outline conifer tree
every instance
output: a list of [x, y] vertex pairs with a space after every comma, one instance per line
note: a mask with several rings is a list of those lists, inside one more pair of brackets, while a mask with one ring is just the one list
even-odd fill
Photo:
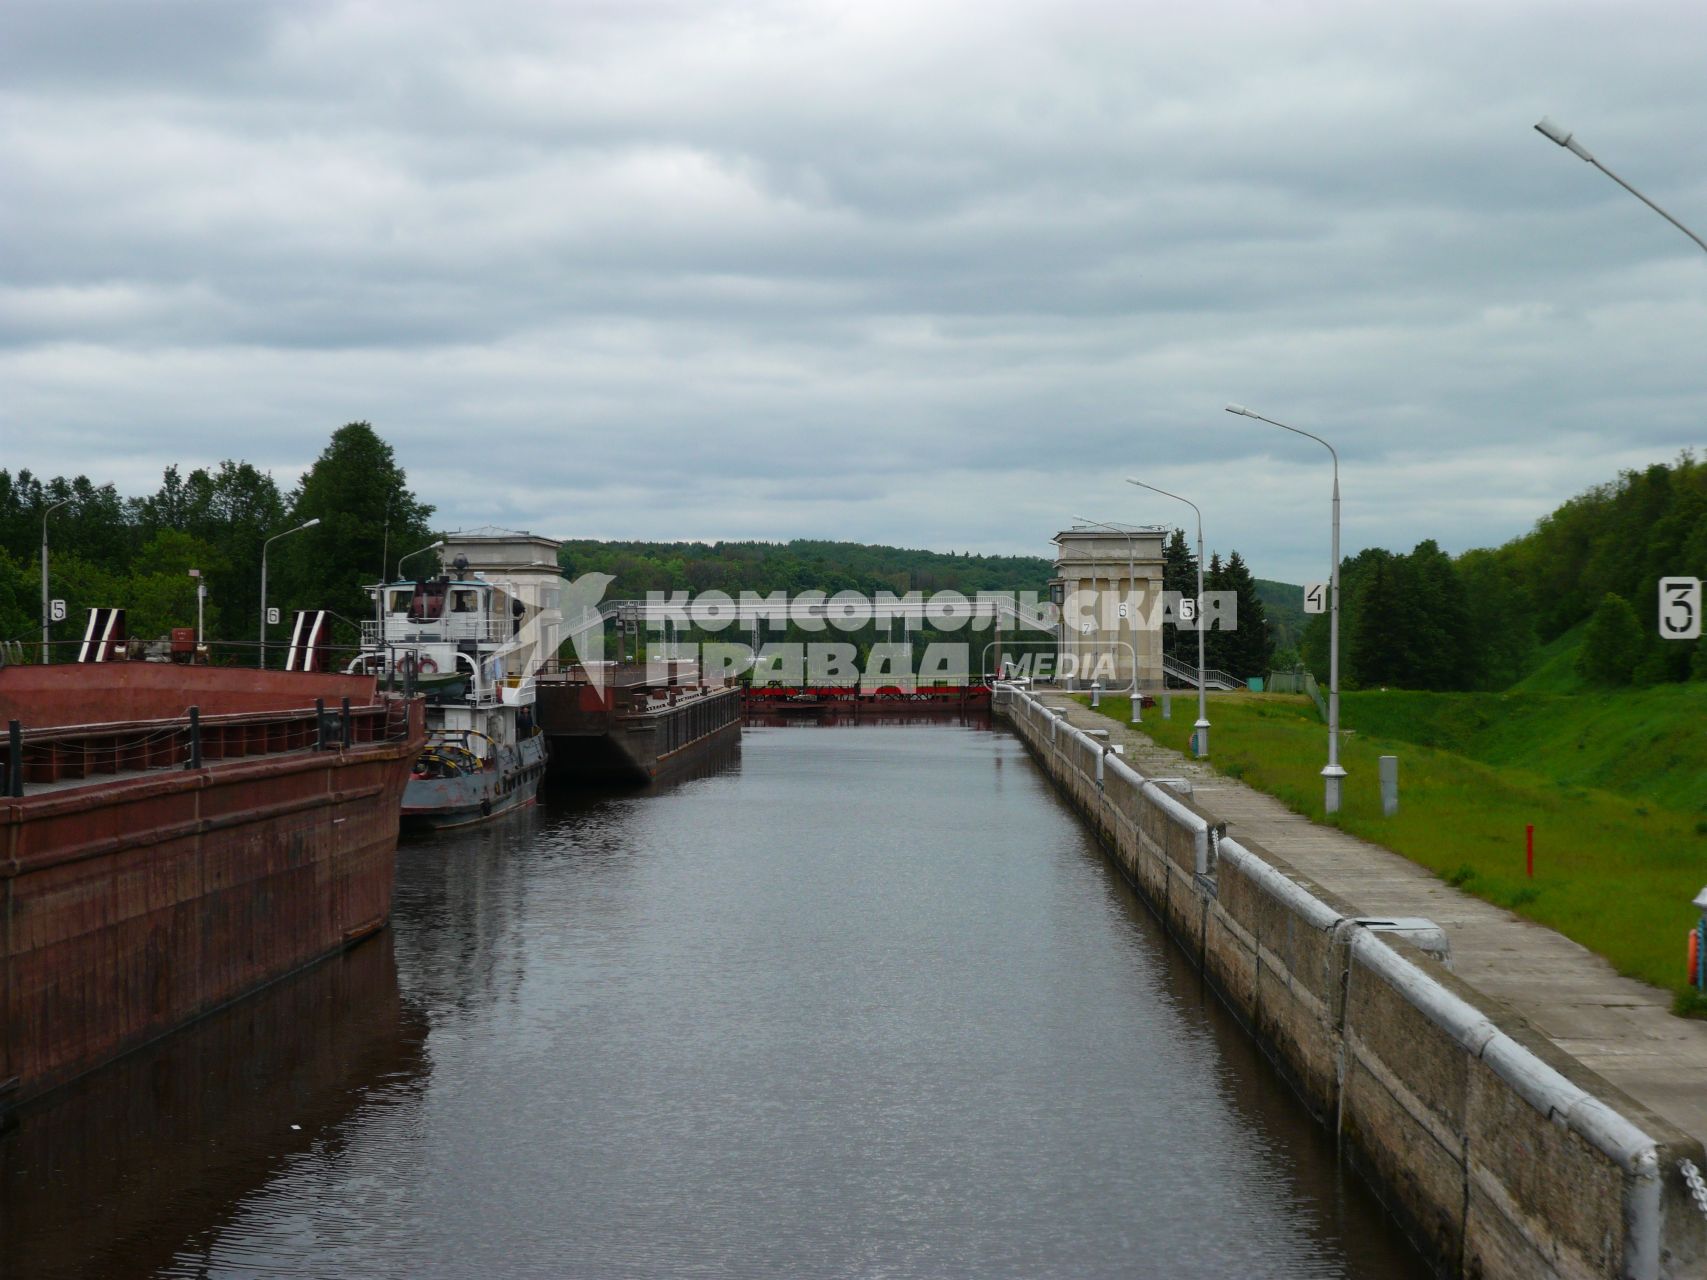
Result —
[[1267, 675], [1272, 657], [1273, 643], [1264, 606], [1258, 594], [1255, 580], [1239, 553], [1235, 550], [1230, 553], [1224, 569], [1224, 579], [1236, 598], [1236, 629], [1230, 635], [1227, 648], [1228, 664], [1225, 669], [1242, 678]]
[[[1206, 667], [1226, 670], [1232, 657], [1231, 651], [1236, 633], [1216, 626], [1204, 632], [1204, 660]], [[1227, 579], [1226, 569], [1217, 552], [1212, 552], [1204, 577], [1204, 591], [1208, 594], [1232, 590]], [[1203, 624], [1204, 620], [1200, 615], [1199, 624]]]
[[[1163, 559], [1163, 588], [1165, 592], [1176, 593], [1181, 600], [1192, 599], [1196, 596], [1197, 561], [1183, 530], [1175, 527], [1164, 546]], [[1195, 665], [1196, 642], [1190, 631], [1178, 626], [1166, 626], [1162, 635], [1163, 654]]]
[[1366, 688], [1400, 685], [1406, 660], [1399, 631], [1403, 623], [1402, 588], [1392, 554], [1382, 551], [1371, 556], [1367, 569], [1359, 576], [1358, 605], [1350, 632], [1345, 673], [1349, 683]]

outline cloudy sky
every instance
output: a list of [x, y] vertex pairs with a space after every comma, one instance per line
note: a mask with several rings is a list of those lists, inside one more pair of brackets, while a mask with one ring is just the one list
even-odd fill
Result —
[[1573, 128], [1602, 161], [1707, 233], [1707, 5], [1683, 4], [959, 3], [184, 3], [7, 2], [0, 25], [0, 466], [89, 475], [131, 494], [153, 490], [163, 467], [246, 457], [289, 485], [344, 421], [371, 420], [448, 528], [495, 522], [563, 536], [688, 538], [821, 536], [960, 550], [1041, 552], [1070, 516], [1167, 522], [1170, 506], [1120, 482], [1131, 473], [1198, 499], [1212, 545], [1237, 546], [1267, 576], [1314, 578], [1327, 559], [1328, 458], [1314, 444], [1221, 411], [1232, 400], [1332, 439], [1343, 456], [1346, 550], [1436, 538], [1453, 551], [1511, 538], [1573, 492], [1707, 439], [1707, 256], [1603, 176], [1532, 131], [1544, 113]]

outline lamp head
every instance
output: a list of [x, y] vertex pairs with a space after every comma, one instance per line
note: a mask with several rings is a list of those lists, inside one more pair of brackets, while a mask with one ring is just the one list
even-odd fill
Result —
[[1230, 413], [1242, 416], [1252, 417], [1256, 416], [1247, 408], [1240, 404], [1230, 403], [1225, 406], [1225, 410]]
[[1585, 161], [1592, 161], [1593, 157], [1580, 143], [1576, 142], [1572, 133], [1546, 116], [1533, 127], [1551, 141], [1577, 155]]
[[321, 522], [319, 517], [311, 519], [299, 526], [299, 529], [306, 529], [316, 526]]

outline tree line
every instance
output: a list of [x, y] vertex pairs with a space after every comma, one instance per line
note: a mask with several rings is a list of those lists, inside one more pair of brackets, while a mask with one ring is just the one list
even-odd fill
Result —
[[[262, 552], [269, 539], [314, 519], [317, 525], [273, 542], [267, 555], [269, 601], [287, 620], [294, 608], [330, 608], [340, 623], [335, 639], [354, 644], [357, 623], [372, 608], [363, 585], [396, 573], [399, 557], [433, 542], [432, 507], [416, 498], [390, 446], [364, 421], [339, 427], [314, 463], [288, 487], [247, 461], [231, 459], [209, 468], [167, 467], [153, 493], [127, 497], [84, 476], [48, 478], [0, 469], [0, 639], [32, 641], [38, 636], [41, 526], [44, 515], [61, 503], [49, 518], [52, 594], [68, 603], [68, 621], [54, 629], [59, 646], [75, 642], [89, 607], [123, 605], [131, 635], [152, 639], [196, 620], [196, 568], [207, 587], [205, 631], [241, 661], [251, 655], [259, 622]], [[637, 597], [653, 591], [856, 592], [866, 596], [954, 590], [972, 597], [981, 591], [1046, 592], [1053, 565], [1044, 557], [972, 554], [824, 540], [683, 542], [581, 540], [564, 542], [559, 559], [567, 577], [595, 570], [616, 576], [612, 595]], [[1239, 629], [1206, 633], [1207, 664], [1244, 677], [1267, 671], [1274, 643], [1257, 583], [1237, 551], [1206, 565], [1205, 588], [1237, 595]], [[1194, 596], [1196, 560], [1178, 529], [1167, 544], [1165, 587]], [[1196, 646], [1168, 629], [1163, 646], [1195, 665]], [[963, 638], [915, 630], [915, 641]], [[283, 624], [269, 634], [275, 644], [287, 638]]]
[[[729, 594], [849, 590], [873, 599], [878, 593], [958, 591], [970, 597], [980, 591], [1033, 592], [1044, 599], [1054, 566], [1044, 557], [982, 555], [798, 538], [785, 543], [728, 540], [714, 543], [575, 540], [565, 543], [559, 555], [567, 577], [594, 570], [615, 575], [612, 596], [637, 597], [652, 592], [721, 590]], [[1245, 678], [1268, 672], [1275, 643], [1259, 584], [1236, 549], [1225, 560], [1213, 553], [1205, 571], [1204, 590], [1233, 592], [1237, 598], [1237, 629], [1205, 633], [1205, 664]], [[1196, 596], [1196, 557], [1177, 528], [1164, 547], [1164, 590]], [[1196, 667], [1197, 655], [1194, 633], [1169, 627], [1163, 633], [1164, 652]], [[869, 628], [846, 636], [864, 652], [881, 637]], [[913, 632], [916, 643], [965, 638], [963, 633]], [[791, 627], [785, 638], [797, 640], [823, 637]]]
[[[1663, 576], [1707, 577], [1707, 467], [1686, 451], [1673, 463], [1632, 470], [1567, 501], [1525, 534], [1497, 548], [1472, 550], [1452, 559], [1429, 539], [1407, 554], [1368, 548], [1341, 564], [1342, 682], [1349, 687], [1400, 687], [1429, 690], [1506, 689], [1534, 668], [1544, 647], [1583, 627], [1576, 671], [1592, 683], [1617, 686], [1707, 679], [1707, 644], [1664, 640], [1657, 629], [1657, 580]], [[1303, 658], [1321, 680], [1328, 674], [1328, 616], [1313, 617], [1303, 636]]]
[[871, 598], [883, 590], [900, 596], [909, 591], [955, 590], [970, 595], [982, 590], [1045, 593], [1052, 570], [1050, 562], [1042, 557], [980, 555], [848, 542], [796, 539], [784, 543], [747, 540], [688, 542], [570, 540], [564, 543], [558, 555], [567, 578], [594, 570], [615, 576], [611, 594], [632, 599], [652, 592], [721, 590], [733, 596], [742, 591], [760, 592], [853, 591]]
[[[356, 622], [372, 608], [362, 584], [375, 582], [388, 560], [431, 541], [432, 507], [414, 497], [389, 445], [364, 421], [339, 427], [315, 462], [288, 489], [246, 461], [229, 460], [187, 473], [169, 465], [153, 494], [128, 498], [83, 476], [43, 478], [29, 472], [0, 470], [0, 638], [27, 641], [39, 639], [41, 538], [44, 515], [48, 520], [52, 595], [67, 600], [68, 621], [55, 628], [55, 640], [62, 645], [79, 636], [88, 607], [123, 606], [131, 636], [153, 638], [196, 621], [196, 568], [206, 584], [205, 633], [252, 655], [260, 621], [260, 564], [267, 539], [314, 519], [320, 523], [273, 544], [267, 558], [269, 602], [287, 621], [295, 608], [330, 608], [342, 619], [340, 641], [354, 643]], [[288, 638], [282, 624], [269, 638], [276, 643]]]

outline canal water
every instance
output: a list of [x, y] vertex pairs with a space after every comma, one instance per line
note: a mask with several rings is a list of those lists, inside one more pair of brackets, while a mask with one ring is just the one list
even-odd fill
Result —
[[753, 728], [737, 754], [660, 791], [557, 797], [486, 828], [402, 848], [392, 931], [26, 1110], [0, 1144], [0, 1273], [10, 1276], [809, 1277], [1422, 1277], [1426, 1270], [1282, 1082], [1181, 958], [1011, 735], [984, 726]]

